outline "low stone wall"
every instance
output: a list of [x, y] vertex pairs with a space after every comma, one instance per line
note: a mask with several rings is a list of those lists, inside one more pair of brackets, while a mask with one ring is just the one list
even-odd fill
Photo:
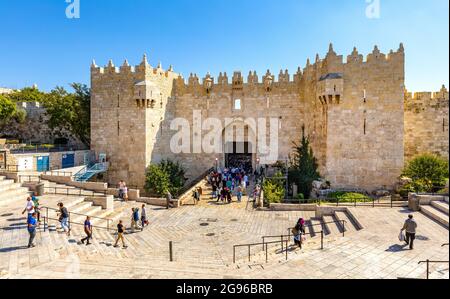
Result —
[[410, 209], [414, 211], [418, 210], [420, 207], [420, 205], [430, 205], [432, 201], [444, 201], [447, 196], [441, 195], [431, 195], [423, 194], [409, 193], [408, 196], [408, 204]]
[[[138, 199], [135, 201], [145, 203], [150, 205], [157, 206], [166, 207], [167, 203], [166, 199], [164, 198], [154, 198], [142, 197]], [[171, 202], [174, 208], [178, 208], [180, 206], [179, 204], [179, 200], [172, 200]]]
[[114, 208], [114, 198], [111, 194], [107, 196], [91, 197], [87, 197], [86, 196], [85, 201], [92, 202], [94, 206], [100, 206], [103, 208], [101, 209], [113, 210]]
[[60, 176], [44, 175], [45, 174], [41, 175], [41, 179], [46, 180], [53, 182], [83, 189], [92, 191], [99, 192], [107, 191], [108, 187], [108, 183], [98, 182], [81, 182], [73, 181], [73, 178], [68, 176]]
[[0, 176], [3, 176], [7, 178], [8, 179], [12, 179], [16, 182], [20, 181], [19, 180], [19, 173], [15, 172], [1, 171], [0, 172]]
[[271, 203], [269, 207], [270, 210], [275, 211], [316, 211], [318, 205], [314, 204], [291, 204], [275, 203]]
[[[135, 201], [139, 201], [140, 197], [140, 190], [138, 189], [129, 189], [128, 192], [128, 199], [131, 200]], [[116, 188], [108, 188], [106, 191], [108, 195], [112, 195], [115, 197], [119, 197], [119, 190]]]

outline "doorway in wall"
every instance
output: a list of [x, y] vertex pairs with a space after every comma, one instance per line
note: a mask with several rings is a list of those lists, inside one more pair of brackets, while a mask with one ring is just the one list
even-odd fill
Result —
[[225, 161], [225, 166], [228, 168], [242, 168], [248, 171], [252, 169], [253, 156], [251, 142], [230, 142], [226, 144]]

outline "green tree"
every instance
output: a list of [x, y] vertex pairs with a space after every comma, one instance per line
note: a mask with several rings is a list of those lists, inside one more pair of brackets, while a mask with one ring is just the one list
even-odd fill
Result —
[[75, 91], [75, 93], [68, 93], [63, 87], [57, 87], [49, 93], [44, 101], [44, 105], [49, 116], [48, 124], [51, 129], [60, 128], [65, 128], [87, 146], [91, 145], [90, 144], [90, 90], [86, 85], [77, 83], [72, 83], [71, 86]]
[[145, 188], [148, 192], [156, 194], [161, 196], [165, 195], [169, 190], [173, 196], [179, 195], [179, 193], [183, 188], [186, 181], [185, 175], [185, 171], [181, 164], [174, 162], [170, 160], [163, 160], [158, 165], [153, 164], [149, 166], [146, 176], [146, 183]]
[[281, 203], [285, 196], [285, 191], [284, 182], [285, 182], [283, 174], [281, 172], [277, 172], [274, 176], [273, 178], [269, 178], [265, 179], [263, 184], [264, 196], [266, 200], [270, 203]]
[[318, 165], [317, 160], [314, 156], [312, 148], [310, 147], [310, 143], [309, 139], [305, 134], [305, 129], [303, 125], [302, 130], [302, 137], [300, 146], [294, 143], [294, 153], [293, 157], [289, 171], [289, 180], [291, 184], [294, 183], [298, 186], [298, 192], [303, 194], [305, 198], [309, 198], [311, 193], [312, 187], [312, 182], [320, 178], [320, 175], [318, 171]]
[[11, 120], [15, 120], [19, 122], [23, 122], [25, 118], [26, 114], [24, 110], [18, 109], [17, 108], [15, 102], [13, 101], [8, 97], [1, 95], [0, 96], [0, 128], [8, 124]]
[[184, 186], [186, 182], [185, 174], [185, 170], [179, 162], [174, 162], [170, 160], [164, 160], [160, 163], [160, 167], [164, 170], [163, 171], [168, 174], [169, 178], [170, 185], [169, 186], [169, 190], [171, 194], [178, 195], [180, 191]]
[[425, 153], [414, 158], [408, 163], [403, 171], [402, 175], [412, 179], [412, 183], [405, 186], [408, 190], [416, 192], [431, 192], [437, 186], [444, 186], [449, 176], [449, 161], [436, 155]]
[[47, 94], [33, 87], [27, 87], [8, 95], [8, 98], [15, 102], [38, 102], [44, 104], [47, 99]]
[[158, 165], [150, 165], [147, 170], [146, 177], [145, 189], [149, 192], [161, 196], [165, 195], [169, 189], [170, 185], [170, 179], [168, 174]]

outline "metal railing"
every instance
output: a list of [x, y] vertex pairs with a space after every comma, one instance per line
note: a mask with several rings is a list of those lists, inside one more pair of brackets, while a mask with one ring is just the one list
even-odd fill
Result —
[[190, 183], [182, 188], [179, 192], [179, 195], [175, 196], [178, 199], [180, 199], [188, 195], [192, 188], [200, 182], [205, 179], [205, 177], [215, 170], [215, 167], [211, 167], [213, 168], [210, 168]]
[[[342, 225], [341, 227], [342, 229], [342, 236], [345, 237], [345, 224], [348, 222], [345, 220], [338, 220], [338, 221], [320, 222], [322, 223], [314, 224], [307, 224], [305, 223], [304, 227], [310, 227], [321, 226], [329, 224], [334, 224], [338, 223]], [[291, 236], [291, 230], [295, 228], [293, 227], [287, 229], [288, 231], [288, 236]]]
[[[96, 219], [106, 221], [106, 227], [92, 225], [92, 227], [109, 231], [112, 230], [110, 224], [113, 220], [108, 218], [97, 217], [68, 211], [68, 221], [69, 229], [71, 229], [72, 224], [75, 225], [79, 225], [84, 226], [84, 223], [80, 223], [71, 221], [72, 218], [71, 215], [89, 217], [92, 219]], [[61, 210], [44, 206], [39, 208], [41, 210], [45, 210], [45, 216], [41, 216], [44, 220], [44, 233], [49, 225], [49, 220], [52, 220], [60, 222], [60, 220], [58, 219], [49, 217], [49, 211], [53, 211], [59, 214]]]
[[426, 263], [426, 277], [427, 281], [429, 278], [430, 273], [431, 275], [430, 268], [430, 264], [437, 264], [446, 263], [450, 263], [449, 261], [440, 261], [424, 260], [426, 261], [422, 261], [418, 262], [419, 265], [425, 263]]
[[[262, 239], [264, 244], [266, 239], [271, 239], [280, 238], [280, 241], [283, 241], [286, 237], [289, 241], [292, 236], [289, 233], [288, 235], [272, 236], [263, 236]], [[317, 233], [320, 234], [321, 240], [321, 249], [325, 248], [324, 247], [323, 244], [324, 238], [324, 234], [323, 230]], [[300, 238], [299, 240], [300, 248], [302, 248], [303, 241], [301, 237]], [[302, 233], [302, 235], [308, 235], [312, 236], [314, 234], [312, 233]], [[283, 242], [281, 242], [281, 248], [282, 252], [284, 250], [283, 246]], [[264, 246], [263, 244], [263, 249], [264, 251]]]
[[19, 172], [19, 165], [7, 165], [3, 168], [0, 168], [0, 170], [2, 170], [8, 172]]
[[[32, 182], [36, 182], [40, 183], [41, 182], [41, 178], [40, 175], [19, 175], [18, 177], [19, 183]], [[38, 180], [33, 180], [33, 179], [37, 179]]]
[[44, 172], [44, 175], [57, 176], [64, 176], [71, 177], [73, 176], [73, 172], [64, 171], [56, 170], [52, 170]]
[[288, 245], [288, 239], [284, 240], [279, 240], [271, 242], [259, 243], [245, 244], [233, 245], [233, 263], [236, 263], [236, 248], [244, 247], [248, 247], [248, 261], [251, 262], [251, 247], [262, 246], [260, 245], [265, 246], [266, 252], [266, 261], [268, 260], [268, 256], [267, 245], [272, 244], [285, 243], [286, 251], [286, 261], [288, 258], [288, 249], [287, 251]]
[[67, 187], [44, 187], [44, 193], [48, 194], [63, 195], [70, 196], [68, 195], [83, 196], [89, 197], [106, 196], [107, 194], [107, 190], [99, 191], [86, 190], [74, 187], [73, 188]]
[[298, 201], [301, 204], [309, 204], [314, 203], [320, 206], [323, 204], [328, 205], [336, 205], [337, 207], [342, 206], [354, 206], [352, 207], [363, 206], [365, 207], [372, 206], [373, 208], [378, 207], [388, 207], [393, 208], [395, 203], [406, 203], [408, 200], [393, 200], [392, 196], [385, 202], [381, 201], [381, 198], [362, 197], [360, 198], [330, 198], [308, 199], [302, 199]]
[[20, 153], [39, 153], [60, 152], [70, 152], [82, 150], [88, 150], [86, 147], [78, 146], [53, 145], [53, 144], [29, 144], [22, 146], [12, 149], [11, 148], [11, 153], [17, 154]]

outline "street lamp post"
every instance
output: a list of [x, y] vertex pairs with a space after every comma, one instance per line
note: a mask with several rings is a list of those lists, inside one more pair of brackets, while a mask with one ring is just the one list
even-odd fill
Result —
[[285, 189], [286, 187], [286, 197], [288, 200], [289, 194], [289, 189], [288, 174], [288, 158], [286, 158], [285, 172], [286, 180], [286, 184]]
[[216, 173], [218, 170], [218, 158], [215, 158], [215, 163]]

